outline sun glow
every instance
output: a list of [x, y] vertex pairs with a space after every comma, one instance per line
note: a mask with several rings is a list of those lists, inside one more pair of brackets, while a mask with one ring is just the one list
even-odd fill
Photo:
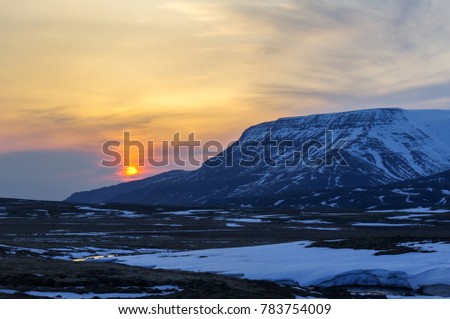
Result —
[[125, 168], [125, 175], [128, 176], [133, 176], [139, 173], [139, 172], [137, 168], [133, 166], [130, 166]]

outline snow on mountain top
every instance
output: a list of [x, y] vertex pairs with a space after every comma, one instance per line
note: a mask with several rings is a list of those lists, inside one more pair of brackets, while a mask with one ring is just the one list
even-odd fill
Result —
[[443, 148], [450, 152], [450, 110], [404, 110], [405, 116], [410, 123], [414, 126], [421, 130], [426, 134], [431, 137], [435, 140], [439, 142], [439, 147]]
[[[249, 127], [245, 132], [261, 128], [264, 129], [271, 128], [275, 128], [282, 125], [303, 124], [311, 124], [315, 123], [319, 126], [344, 124], [351, 125], [366, 125], [370, 122], [374, 124], [378, 124], [384, 122], [391, 123], [396, 120], [408, 120], [412, 125], [424, 128], [447, 123], [450, 124], [450, 110], [427, 109], [419, 110], [411, 110], [399, 108], [374, 108], [372, 109], [366, 109], [342, 112], [328, 113], [321, 113], [308, 115], [280, 118], [274, 121], [265, 122]], [[450, 127], [448, 124], [449, 129], [443, 131], [447, 134]]]
[[392, 115], [400, 113], [406, 110], [400, 108], [394, 107], [389, 108], [375, 108], [356, 110], [340, 112], [322, 113], [311, 114], [302, 116], [285, 117], [277, 120], [288, 120], [304, 118], [327, 117], [338, 118], [352, 116], [356, 115], [361, 116], [361, 115], [365, 117], [384, 118], [390, 114]]
[[270, 131], [274, 139], [294, 139], [298, 141], [305, 141], [311, 139], [321, 139], [327, 130], [331, 130], [335, 138], [342, 138], [350, 141], [346, 150], [354, 156], [384, 172], [388, 180], [392, 181], [406, 179], [411, 179], [436, 173], [450, 168], [450, 110], [407, 110], [399, 108], [377, 108], [354, 111], [282, 118], [272, 122], [263, 123], [249, 128], [242, 135], [241, 140], [260, 140], [264, 134]]
[[401, 115], [408, 116], [408, 119], [417, 119], [418, 122], [431, 123], [441, 120], [450, 119], [450, 110], [442, 109], [406, 109], [395, 107], [390, 107], [386, 108], [375, 108], [356, 110], [340, 112], [322, 113], [280, 118], [277, 121], [265, 122], [270, 123], [278, 121], [286, 121], [304, 119], [313, 119], [318, 117], [325, 118], [332, 118], [336, 119], [360, 117], [361, 118], [369, 118], [381, 120]]

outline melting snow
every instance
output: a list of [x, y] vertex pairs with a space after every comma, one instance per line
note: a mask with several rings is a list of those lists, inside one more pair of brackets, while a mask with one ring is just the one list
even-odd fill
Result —
[[426, 225], [412, 224], [399, 224], [381, 223], [361, 223], [357, 222], [359, 223], [353, 223], [352, 226], [365, 227], [400, 227], [417, 226], [424, 226]]
[[432, 214], [408, 214], [410, 215], [397, 216], [391, 217], [387, 217], [388, 219], [401, 220], [409, 219], [414, 220], [421, 220], [416, 218], [418, 217], [422, 217], [433, 216]]
[[330, 222], [328, 222], [320, 219], [317, 219], [313, 220], [291, 220], [291, 222], [306, 224], [334, 224]]
[[418, 193], [414, 193], [408, 192], [398, 189], [393, 189], [391, 192], [403, 195], [410, 196], [417, 196], [421, 194]]
[[432, 210], [431, 207], [426, 208], [420, 207], [416, 207], [418, 208], [401, 209], [397, 210], [369, 210], [366, 212], [381, 213], [401, 212], [412, 213], [446, 213], [450, 212], [450, 210], [442, 209]]
[[255, 218], [228, 218], [227, 221], [239, 222], [250, 223], [262, 223], [265, 222], [261, 219]]
[[[244, 274], [245, 278], [276, 281], [290, 279], [304, 285], [340, 285], [356, 283], [376, 284], [381, 282], [385, 285], [394, 287], [409, 286], [416, 288], [424, 285], [439, 284], [450, 284], [450, 245], [441, 243], [427, 244], [414, 243], [416, 247], [434, 251], [426, 254], [418, 252], [396, 255], [385, 255], [375, 256], [373, 250], [336, 249], [326, 248], [306, 247], [310, 242], [303, 241], [279, 244], [259, 246], [162, 253], [147, 255], [123, 256], [117, 262], [134, 266], [153, 267], [168, 269], [181, 269], [191, 271], [215, 272], [225, 274]], [[205, 255], [209, 258], [198, 258]]]
[[274, 201], [274, 206], [277, 206], [284, 202], [284, 199], [280, 199], [282, 200], [279, 200], [275, 202]]
[[150, 288], [162, 291], [157, 293], [84, 293], [62, 292], [52, 292], [30, 291], [24, 293], [31, 296], [44, 297], [55, 298], [68, 299], [91, 299], [95, 297], [102, 298], [102, 299], [111, 298], [117, 299], [118, 298], [124, 298], [128, 299], [133, 298], [138, 298], [156, 296], [162, 296], [171, 294], [182, 290], [177, 286], [167, 285], [162, 286], [155, 286]]
[[244, 227], [243, 225], [235, 223], [227, 223], [226, 226], [229, 227], [237, 228], [238, 227]]

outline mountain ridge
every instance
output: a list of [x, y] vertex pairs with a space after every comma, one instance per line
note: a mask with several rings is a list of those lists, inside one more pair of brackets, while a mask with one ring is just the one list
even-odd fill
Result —
[[[66, 201], [93, 203], [110, 202], [145, 204], [195, 205], [199, 206], [219, 200], [226, 201], [234, 198], [271, 196], [275, 194], [329, 190], [350, 187], [375, 187], [431, 175], [450, 169], [450, 130], [447, 126], [450, 121], [450, 110], [406, 110], [398, 108], [379, 108], [355, 111], [320, 114], [284, 118], [251, 126], [244, 131], [238, 141], [241, 145], [253, 141], [261, 141], [266, 133], [270, 133], [272, 139], [278, 143], [288, 139], [295, 142], [295, 147], [282, 154], [278, 152], [274, 158], [275, 166], [269, 166], [259, 163], [251, 167], [243, 167], [239, 164], [243, 157], [236, 148], [229, 148], [219, 155], [233, 155], [232, 168], [225, 165], [210, 167], [205, 164], [193, 171], [172, 171], [137, 181], [91, 191], [72, 194]], [[337, 163], [327, 166], [310, 167], [303, 165], [289, 167], [285, 165], [288, 158], [300, 150], [304, 142], [314, 140], [325, 143], [325, 131], [333, 131], [333, 140], [345, 139], [349, 142], [342, 150], [343, 156], [350, 166], [342, 166]], [[317, 149], [311, 153], [319, 158], [325, 156], [325, 149]], [[257, 154], [263, 159], [264, 148], [260, 144], [256, 149]]]

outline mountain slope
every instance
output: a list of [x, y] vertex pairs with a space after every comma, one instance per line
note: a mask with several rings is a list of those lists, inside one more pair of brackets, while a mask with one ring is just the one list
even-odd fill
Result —
[[343, 188], [313, 192], [301, 192], [285, 193], [276, 195], [255, 197], [247, 197], [218, 200], [210, 204], [236, 208], [242, 207], [261, 208], [290, 208], [312, 210], [332, 210], [341, 209], [372, 210], [399, 209], [418, 208], [420, 207], [438, 209], [443, 208], [450, 209], [450, 170], [433, 175], [412, 180], [398, 182], [388, 185], [369, 188]]
[[[239, 163], [248, 158], [237, 147], [230, 147], [216, 158], [209, 161], [196, 171], [182, 172], [178, 171], [166, 173], [139, 181], [88, 192], [78, 193], [71, 196], [68, 201], [93, 203], [108, 202], [121, 202], [143, 204], [192, 205], [200, 206], [220, 202], [224, 203], [236, 198], [263, 197], [284, 194], [357, 187], [373, 187], [435, 174], [450, 169], [450, 128], [450, 111], [430, 110], [406, 110], [394, 108], [387, 108], [286, 118], [253, 126], [244, 132], [237, 143], [244, 144], [263, 140], [266, 133], [270, 132], [272, 139], [280, 143], [287, 140], [293, 140], [294, 148], [275, 149], [272, 165], [261, 161], [250, 167], [244, 167]], [[313, 140], [325, 144], [326, 140], [326, 131], [333, 131], [332, 141], [347, 139], [346, 145], [339, 151], [349, 166], [341, 166], [336, 160], [328, 166], [322, 164], [315, 167], [304, 163], [288, 167], [284, 164], [293, 158], [293, 152], [301, 152], [303, 143]], [[231, 168], [223, 163], [216, 167], [209, 167], [215, 160], [225, 155], [233, 158]], [[325, 158], [325, 148], [312, 148], [310, 154], [314, 159]], [[264, 158], [264, 147], [260, 144], [252, 149], [260, 158]]]

